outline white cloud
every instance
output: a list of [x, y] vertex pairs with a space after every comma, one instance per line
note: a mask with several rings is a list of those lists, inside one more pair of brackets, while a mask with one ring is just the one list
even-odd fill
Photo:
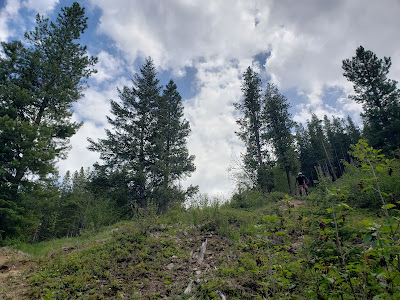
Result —
[[107, 52], [102, 50], [98, 55], [97, 53], [98, 62], [95, 67], [98, 73], [92, 75], [92, 79], [94, 79], [98, 84], [107, 81], [113, 81], [117, 78], [123, 73], [124, 69], [123, 61], [117, 57], [114, 56]]
[[82, 167], [86, 168], [91, 167], [95, 162], [99, 160], [99, 154], [88, 150], [87, 147], [90, 144], [87, 140], [88, 137], [97, 137], [93, 139], [96, 141], [98, 137], [99, 138], [105, 138], [105, 132], [103, 127], [99, 127], [95, 126], [92, 122], [85, 122], [75, 135], [71, 138], [71, 142], [72, 148], [68, 153], [68, 159], [59, 161], [57, 164], [58, 169], [61, 176], [64, 176], [67, 171], [72, 171], [78, 170]]
[[26, 1], [22, 1], [22, 5], [27, 8], [35, 11], [42, 15], [46, 15], [52, 11], [53, 11], [59, 0], [24, 0]]
[[258, 34], [254, 22], [255, 15], [250, 2], [244, 1], [170, 1], [166, 2], [154, 1], [129, 1], [117, 0], [112, 2], [103, 0], [91, 2], [99, 6], [103, 12], [98, 32], [104, 33], [116, 41], [116, 46], [130, 57], [135, 57], [139, 55], [151, 56], [157, 65], [164, 67], [180, 68], [191, 63], [198, 58], [226, 57], [235, 58], [241, 58], [253, 55], [267, 46], [267, 42], [263, 39], [262, 35]]
[[16, 18], [18, 18], [18, 12], [20, 8], [20, 3], [21, 2], [17, 1], [8, 0], [5, 5], [3, 9], [0, 12], [0, 41], [7, 41], [9, 37], [13, 35], [13, 31], [10, 30], [7, 23], [12, 20]]
[[201, 191], [210, 193], [212, 195], [222, 195], [227, 196], [232, 190], [232, 184], [229, 180], [227, 170], [231, 162], [230, 159], [231, 153], [238, 153], [244, 149], [233, 131], [237, 130], [233, 113], [234, 110], [233, 103], [239, 101], [241, 92], [240, 87], [241, 83], [240, 79], [241, 71], [233, 64], [221, 61], [211, 61], [199, 65], [197, 78], [200, 90], [198, 94], [192, 99], [185, 102], [185, 117], [190, 121], [192, 132], [188, 141], [189, 153], [196, 155], [195, 165], [197, 169], [190, 179], [187, 182], [187, 184], [198, 184]]

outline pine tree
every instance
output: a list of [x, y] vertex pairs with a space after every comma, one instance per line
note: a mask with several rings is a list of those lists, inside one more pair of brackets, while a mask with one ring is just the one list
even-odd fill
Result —
[[285, 170], [289, 190], [292, 195], [293, 192], [290, 177], [290, 173], [296, 171], [297, 167], [297, 156], [294, 150], [294, 137], [291, 132], [292, 128], [294, 127], [294, 123], [291, 119], [291, 115], [288, 111], [290, 107], [287, 100], [279, 91], [275, 85], [268, 83], [266, 89], [264, 97], [263, 120], [265, 120], [266, 128], [265, 138], [271, 141], [274, 149], [274, 153], [277, 158], [278, 164], [280, 166]]
[[344, 59], [342, 66], [345, 77], [354, 84], [354, 89], [355, 95], [350, 96], [350, 98], [363, 105], [364, 112], [362, 114], [364, 125], [363, 133], [368, 140], [371, 146], [388, 151], [397, 149], [400, 145], [400, 133], [398, 129], [400, 128], [400, 92], [396, 85], [396, 81], [388, 79], [387, 75], [391, 66], [391, 59], [387, 57], [380, 59], [370, 50], [366, 50], [361, 46], [356, 49], [356, 56], [351, 59]]
[[304, 126], [300, 123], [296, 123], [295, 126], [295, 132], [296, 150], [298, 154], [301, 166], [302, 167], [300, 167], [303, 173], [308, 177], [312, 177], [313, 169], [314, 168], [313, 163], [310, 158], [311, 147], [310, 142], [307, 131]]
[[106, 186], [115, 191], [125, 191], [121, 198], [126, 200], [122, 205], [138, 206], [146, 208], [150, 199], [155, 200], [161, 209], [165, 208], [173, 193], [177, 191], [176, 181], [191, 174], [195, 168], [193, 163], [194, 157], [189, 155], [186, 145], [186, 139], [190, 132], [189, 123], [183, 117], [183, 110], [182, 101], [175, 84], [171, 81], [160, 96], [161, 89], [152, 59], [148, 58], [140, 70], [140, 74], [135, 74], [132, 88], [124, 87], [119, 92], [121, 103], [111, 100], [111, 112], [115, 118], [108, 117], [109, 123], [113, 126], [113, 130], [106, 130], [107, 138], [95, 142], [89, 138], [90, 145], [89, 149], [99, 152], [104, 163], [95, 165], [96, 171], [95, 181], [101, 186]]
[[336, 174], [331, 162], [332, 160], [328, 146], [328, 142], [323, 129], [322, 122], [313, 112], [311, 119], [307, 121], [307, 128], [308, 134], [310, 141], [310, 150], [311, 158], [314, 162], [314, 166], [318, 166], [318, 167], [326, 177], [327, 176], [331, 175], [335, 181], [337, 178]]
[[[50, 173], [56, 173], [54, 168], [55, 158], [64, 158], [68, 149], [69, 138], [76, 132], [81, 124], [71, 121], [72, 114], [71, 110], [72, 104], [80, 98], [85, 85], [84, 79], [89, 77], [94, 71], [91, 67], [95, 64], [96, 59], [87, 55], [86, 46], [82, 46], [77, 42], [87, 27], [87, 19], [84, 14], [84, 10], [77, 2], [70, 7], [63, 8], [55, 23], [38, 15], [36, 19], [37, 25], [33, 31], [26, 33], [25, 37], [28, 47], [24, 47], [20, 41], [2, 44], [4, 55], [0, 57], [0, 200], [0, 228], [7, 228], [3, 231], [10, 231], [14, 228], [20, 226], [23, 218], [24, 205], [21, 196], [39, 182], [44, 182]], [[28, 178], [37, 178], [35, 183]]]
[[194, 160], [194, 156], [189, 154], [186, 143], [186, 140], [190, 133], [190, 126], [188, 121], [183, 118], [183, 106], [181, 97], [174, 82], [170, 80], [156, 104], [157, 108], [154, 112], [155, 125], [154, 134], [154, 164], [152, 168], [153, 182], [159, 194], [156, 197], [161, 210], [165, 209], [168, 203], [178, 196], [179, 187], [173, 185], [180, 179], [190, 175], [195, 171]]
[[97, 143], [90, 139], [88, 139], [90, 143], [89, 150], [100, 152], [100, 157], [104, 163], [103, 165], [96, 164], [95, 167], [100, 173], [105, 172], [109, 176], [116, 176], [111, 174], [119, 174], [125, 177], [124, 183], [129, 191], [128, 199], [126, 204], [131, 205], [136, 204], [142, 207], [147, 207], [151, 185], [150, 170], [152, 166], [153, 152], [153, 144], [152, 144], [154, 120], [153, 115], [153, 110], [156, 104], [159, 100], [161, 87], [160, 88], [159, 81], [156, 77], [155, 67], [151, 58], [147, 58], [145, 63], [140, 70], [140, 74], [135, 74], [132, 82], [134, 87], [130, 88], [125, 85], [122, 90], [118, 89], [121, 104], [116, 101], [111, 101], [111, 112], [115, 118], [108, 117], [109, 123], [113, 126], [113, 130], [106, 130], [107, 139], [100, 139]]
[[348, 138], [348, 143], [346, 144], [350, 145], [358, 143], [358, 142], [361, 138], [361, 133], [360, 129], [356, 126], [350, 116], [348, 116], [346, 120], [347, 120], [346, 131]]
[[241, 112], [242, 116], [236, 122], [240, 127], [240, 131], [236, 133], [240, 139], [244, 142], [246, 149], [243, 159], [246, 171], [253, 174], [253, 181], [255, 185], [259, 185], [261, 190], [270, 189], [262, 185], [266, 182], [260, 178], [265, 177], [267, 156], [266, 145], [266, 141], [262, 139], [262, 135], [265, 130], [265, 125], [262, 119], [262, 114], [261, 81], [256, 73], [249, 66], [243, 76], [242, 90], [243, 94], [243, 102], [233, 104], [237, 110]]

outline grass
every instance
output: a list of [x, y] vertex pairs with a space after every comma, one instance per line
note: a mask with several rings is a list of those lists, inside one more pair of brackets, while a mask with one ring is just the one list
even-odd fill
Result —
[[33, 244], [19, 243], [12, 245], [12, 247], [21, 251], [29, 254], [37, 258], [43, 257], [48, 255], [63, 248], [71, 248], [69, 249], [78, 248], [84, 246], [92, 242], [99, 241], [107, 239], [111, 237], [111, 229], [118, 225], [113, 226], [105, 227], [100, 230], [96, 233], [92, 232], [87, 232], [80, 235], [76, 237], [56, 239], [48, 241], [41, 242]]
[[[305, 198], [306, 202], [293, 205], [290, 198], [281, 202], [282, 195], [273, 195], [273, 199], [257, 194], [248, 193], [235, 201], [221, 205], [215, 202], [208, 206], [195, 206], [188, 209], [177, 206], [161, 216], [149, 213], [128, 222], [122, 222], [113, 226], [119, 230], [111, 233], [111, 226], [96, 234], [86, 233], [77, 238], [61, 239], [30, 245], [18, 245], [19, 250], [35, 255], [39, 262], [39, 267], [29, 278], [30, 288], [27, 295], [30, 299], [172, 299], [219, 299], [218, 292], [230, 299], [260, 299], [264, 298], [285, 299], [348, 299], [352, 297], [351, 288], [343, 274], [346, 269], [369, 268], [367, 297], [386, 293], [390, 296], [394, 293], [374, 277], [380, 269], [373, 269], [374, 263], [368, 265], [364, 257], [367, 243], [363, 243], [363, 236], [366, 231], [364, 222], [367, 218], [381, 223], [374, 209], [355, 209], [336, 216], [343, 221], [337, 225], [345, 257], [345, 267], [340, 264], [340, 255], [335, 238], [335, 229], [326, 199], [319, 199], [315, 196]], [[198, 265], [197, 258], [200, 246], [207, 238], [208, 243], [204, 261]], [[354, 282], [357, 295], [361, 297], [363, 289]], [[194, 288], [188, 294], [183, 293], [191, 281]], [[356, 278], [357, 271], [348, 275]], [[68, 251], [60, 251], [64, 246]], [[255, 197], [247, 201], [246, 197]], [[381, 255], [376, 252], [373, 257]]]

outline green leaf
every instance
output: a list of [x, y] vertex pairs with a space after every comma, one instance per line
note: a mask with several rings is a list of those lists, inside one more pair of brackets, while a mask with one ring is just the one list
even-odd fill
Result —
[[342, 204], [337, 205], [337, 207], [343, 207], [350, 210], [352, 209], [349, 205], [345, 203], [340, 203]]
[[361, 192], [365, 192], [371, 189], [372, 189], [372, 185], [368, 185], [370, 186], [364, 187], [361, 191]]
[[326, 279], [331, 283], [333, 284], [335, 281], [333, 278], [327, 277]]
[[274, 222], [279, 221], [279, 217], [275, 216], [270, 216], [268, 215], [264, 217], [263, 220], [265, 222]]
[[384, 206], [381, 207], [384, 208], [385, 208], [389, 210], [390, 209], [396, 207], [396, 205], [392, 204], [388, 204]]
[[372, 240], [372, 234], [370, 233], [368, 233], [364, 235], [363, 239], [363, 243], [367, 244], [368, 243]]
[[376, 169], [378, 172], [382, 172], [384, 170], [383, 167], [379, 166], [377, 166]]
[[383, 251], [384, 258], [387, 260], [391, 259], [390, 258], [390, 254], [389, 251], [385, 250], [386, 251]]
[[377, 246], [378, 241], [377, 240], [373, 240], [371, 244], [371, 246], [374, 250], [378, 247]]

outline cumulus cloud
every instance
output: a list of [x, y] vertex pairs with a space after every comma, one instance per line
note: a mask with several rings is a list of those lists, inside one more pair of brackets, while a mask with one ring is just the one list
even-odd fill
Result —
[[20, 3], [19, 1], [15, 1], [7, 0], [4, 7], [0, 12], [0, 41], [7, 41], [9, 37], [13, 35], [13, 31], [8, 28], [8, 22], [15, 18], [19, 18], [18, 16], [18, 12], [20, 8]]
[[[355, 55], [355, 49], [361, 44], [375, 52], [381, 57], [385, 55], [390, 56], [400, 63], [398, 43], [391, 38], [395, 36], [399, 22], [398, 17], [400, 10], [399, 1], [389, 0], [382, 2], [374, 2], [367, 5], [361, 1], [310, 1], [306, 3], [287, 1], [275, 1], [268, 22], [268, 32], [265, 38], [270, 41], [271, 49], [271, 56], [266, 62], [267, 69], [271, 72], [273, 79], [281, 89], [295, 88], [307, 95], [309, 100], [309, 104], [317, 109], [322, 105], [323, 96], [322, 91], [325, 86], [340, 86], [346, 94], [352, 93], [352, 87], [342, 75], [341, 63], [343, 59], [350, 58]], [[349, 104], [341, 107], [343, 110], [360, 111], [360, 105]], [[396, 71], [390, 74], [398, 79], [400, 74]], [[305, 118], [303, 113], [296, 118]]]
[[124, 66], [122, 60], [118, 58], [103, 50], [96, 55], [98, 59], [98, 63], [96, 66], [97, 73], [92, 75], [92, 77], [96, 82], [97, 84], [101, 83], [105, 81], [110, 82], [108, 81], [113, 81], [117, 78], [123, 74]]
[[103, 13], [99, 27], [99, 32], [103, 33], [115, 40], [117, 47], [128, 55], [135, 57], [139, 55], [151, 56], [158, 66], [178, 68], [192, 64], [194, 59], [203, 58], [221, 57], [240, 58], [255, 54], [266, 47], [267, 43], [257, 31], [253, 6], [247, 1], [186, 1], [180, 0], [164, 2], [156, 1], [128, 1], [118, 0], [111, 2], [103, 0], [92, 2], [101, 8]]
[[189, 153], [196, 155], [195, 164], [197, 169], [193, 175], [187, 182], [189, 184], [198, 184], [201, 191], [205, 191], [213, 195], [223, 195], [227, 196], [232, 189], [231, 183], [228, 177], [227, 169], [230, 163], [230, 154], [242, 151], [242, 146], [235, 134], [234, 131], [237, 130], [233, 113], [233, 103], [239, 101], [240, 97], [240, 71], [235, 64], [224, 64], [216, 61], [199, 64], [198, 78], [200, 86], [199, 93], [192, 99], [185, 102], [185, 115], [191, 125], [192, 133], [188, 141]]
[[54, 10], [55, 6], [58, 4], [59, 0], [24, 0], [26, 1], [22, 1], [22, 5], [27, 8], [31, 10], [33, 10], [42, 15], [45, 15], [49, 13]]

